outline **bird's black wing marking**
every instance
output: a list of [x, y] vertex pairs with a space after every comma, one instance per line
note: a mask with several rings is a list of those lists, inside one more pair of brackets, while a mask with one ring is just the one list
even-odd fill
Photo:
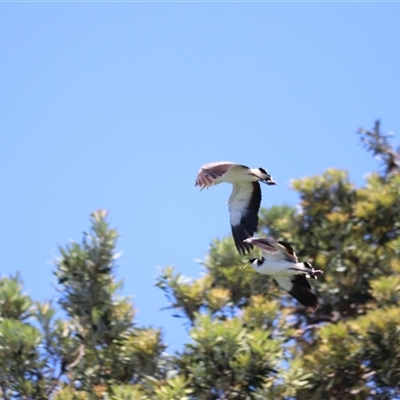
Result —
[[298, 261], [297, 255], [296, 254], [291, 246], [287, 242], [283, 241], [278, 241], [278, 244], [285, 249], [286, 252], [283, 253], [284, 257], [287, 261], [297, 263]]
[[297, 300], [306, 307], [312, 308], [315, 312], [318, 306], [318, 299], [316, 295], [311, 291], [311, 287], [309, 283], [304, 275], [296, 275], [291, 278], [292, 286], [291, 290], [289, 290], [289, 294]]
[[261, 196], [262, 198], [260, 184], [257, 182], [252, 182], [252, 195], [251, 197], [245, 213], [242, 217], [240, 225], [251, 235], [247, 237], [252, 237], [257, 230], [258, 226], [258, 214], [261, 202]]
[[283, 241], [278, 241], [278, 243], [282, 245], [286, 249], [289, 254], [294, 255], [295, 255], [295, 253], [292, 247], [287, 242]]
[[250, 243], [242, 242], [251, 235], [247, 232], [239, 225], [233, 226], [232, 224], [231, 228], [232, 232], [232, 235], [234, 239], [235, 245], [239, 253], [239, 254], [244, 255], [250, 252], [253, 247]]
[[[251, 244], [242, 241], [252, 236], [257, 231], [258, 223], [258, 212], [260, 207], [261, 201], [261, 190], [259, 182], [252, 182], [252, 193], [250, 198], [247, 204], [243, 209], [243, 213], [240, 219], [240, 223], [238, 224], [231, 223], [232, 234], [235, 242], [236, 247], [240, 254], [245, 254], [250, 252], [253, 247]], [[235, 201], [233, 199], [233, 204]], [[233, 212], [231, 209], [231, 213]]]
[[278, 243], [276, 240], [264, 238], [252, 237], [254, 238], [250, 238], [249, 242], [260, 248], [263, 251], [269, 254], [274, 255], [279, 254], [280, 252], [274, 245], [274, 243]]

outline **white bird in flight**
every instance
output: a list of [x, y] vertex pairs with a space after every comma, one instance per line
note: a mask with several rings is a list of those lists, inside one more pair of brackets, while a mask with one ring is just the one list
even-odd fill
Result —
[[233, 184], [233, 188], [228, 203], [230, 215], [230, 221], [232, 233], [236, 247], [240, 254], [245, 254], [250, 251], [253, 247], [251, 243], [244, 241], [257, 231], [258, 221], [258, 213], [261, 201], [261, 190], [259, 182], [265, 183], [268, 185], [275, 185], [276, 183], [264, 168], [252, 168], [231, 162], [213, 162], [203, 165], [200, 169], [196, 179], [195, 186], [199, 186], [201, 190], [220, 183], [225, 182]]
[[292, 247], [285, 242], [268, 239], [252, 237], [244, 240], [246, 243], [251, 244], [261, 249], [263, 257], [261, 259], [257, 258], [251, 258], [246, 266], [250, 265], [258, 273], [272, 276], [278, 283], [278, 284], [303, 305], [315, 311], [318, 306], [318, 299], [316, 295], [311, 292], [311, 287], [306, 278], [310, 278], [317, 279], [317, 275], [323, 274], [323, 271], [313, 269], [310, 263], [306, 262], [299, 262], [297, 257]]

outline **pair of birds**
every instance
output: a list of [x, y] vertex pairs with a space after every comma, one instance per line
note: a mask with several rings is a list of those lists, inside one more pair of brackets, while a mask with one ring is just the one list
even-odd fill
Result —
[[309, 262], [299, 262], [293, 249], [287, 242], [263, 238], [252, 237], [257, 230], [258, 222], [258, 213], [261, 201], [261, 190], [259, 182], [269, 185], [276, 185], [271, 175], [263, 168], [250, 168], [246, 166], [230, 162], [214, 162], [203, 165], [200, 169], [196, 179], [195, 186], [199, 186], [201, 190], [223, 182], [231, 183], [233, 187], [231, 195], [228, 202], [232, 234], [238, 252], [242, 255], [249, 253], [254, 245], [262, 251], [262, 258], [250, 258], [248, 263], [256, 272], [272, 276], [280, 286], [303, 305], [313, 310], [318, 308], [318, 298], [312, 291], [307, 278], [316, 279], [323, 271], [313, 269]]

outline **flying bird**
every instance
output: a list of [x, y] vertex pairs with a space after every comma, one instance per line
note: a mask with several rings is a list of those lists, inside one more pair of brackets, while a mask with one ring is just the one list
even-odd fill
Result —
[[245, 239], [245, 243], [252, 244], [261, 249], [262, 254], [262, 258], [251, 258], [246, 266], [250, 265], [258, 273], [272, 276], [278, 283], [278, 284], [303, 305], [310, 308], [314, 311], [318, 308], [318, 299], [316, 295], [311, 292], [311, 287], [306, 278], [310, 278], [317, 279], [317, 275], [323, 274], [322, 270], [314, 270], [309, 262], [299, 262], [297, 257], [292, 247], [285, 242], [268, 239], [252, 237]]
[[257, 231], [258, 221], [258, 213], [261, 201], [261, 190], [259, 182], [265, 183], [268, 185], [275, 185], [276, 183], [265, 169], [261, 168], [252, 168], [231, 162], [213, 162], [203, 165], [200, 169], [196, 179], [195, 186], [199, 186], [201, 190], [218, 184], [224, 182], [230, 183], [234, 186], [228, 202], [230, 217], [230, 221], [232, 233], [237, 250], [241, 254], [246, 254], [254, 247], [249, 243], [244, 240], [252, 236]]

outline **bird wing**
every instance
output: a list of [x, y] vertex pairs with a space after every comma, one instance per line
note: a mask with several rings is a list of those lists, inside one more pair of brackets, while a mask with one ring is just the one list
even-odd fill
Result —
[[287, 243], [283, 241], [279, 241], [271, 239], [261, 238], [249, 238], [245, 242], [252, 244], [261, 249], [268, 259], [280, 260], [284, 260], [295, 263], [298, 263], [298, 259], [292, 247]]
[[289, 294], [297, 300], [303, 305], [312, 309], [315, 311], [318, 306], [318, 299], [316, 295], [311, 291], [311, 287], [309, 283], [304, 275], [293, 275], [291, 276], [274, 276], [275, 279], [282, 288], [286, 290]]
[[247, 183], [234, 184], [232, 192], [228, 202], [230, 217], [231, 228], [236, 247], [240, 254], [245, 254], [251, 251], [252, 245], [243, 241], [252, 236], [257, 231], [258, 221], [258, 213], [261, 201], [261, 189], [258, 182], [245, 182]]
[[230, 162], [213, 162], [204, 165], [201, 167], [196, 178], [195, 186], [200, 186], [201, 189], [214, 185], [214, 181], [218, 178], [223, 176], [228, 170], [237, 165], [237, 164]]
[[283, 254], [284, 258], [288, 261], [295, 262], [293, 263], [298, 263], [298, 259], [296, 254], [291, 246], [287, 243], [283, 241], [277, 241], [277, 243], [275, 243], [275, 247], [280, 249], [280, 250]]

